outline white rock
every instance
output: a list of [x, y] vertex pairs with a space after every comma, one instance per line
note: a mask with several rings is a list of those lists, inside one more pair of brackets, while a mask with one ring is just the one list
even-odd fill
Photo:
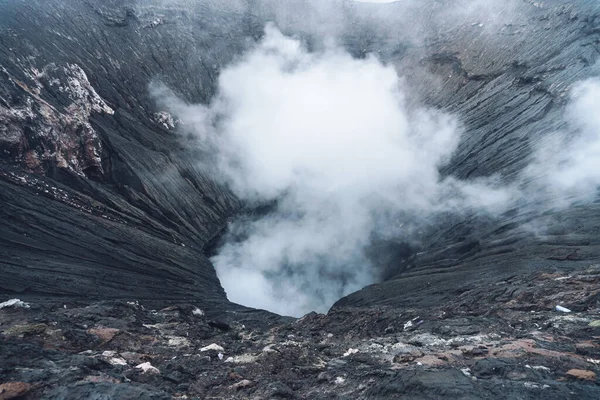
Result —
[[135, 367], [137, 369], [141, 369], [143, 373], [158, 374], [161, 372], [155, 367], [150, 364], [150, 362], [146, 362], [141, 364], [140, 364]]
[[357, 349], [349, 348], [343, 355], [343, 357], [346, 357], [351, 355], [354, 354], [358, 353], [360, 351]]
[[228, 357], [225, 361], [225, 362], [238, 364], [247, 364], [251, 363], [256, 362], [256, 361], [258, 357], [251, 354], [243, 354], [241, 355], [232, 357]]
[[344, 377], [338, 376], [335, 380], [335, 384], [340, 385], [345, 383], [346, 379]]
[[525, 367], [529, 369], [533, 369], [534, 370], [550, 372], [551, 371], [550, 368], [544, 366], [538, 365], [540, 366], [534, 366], [526, 365]]
[[570, 309], [563, 307], [559, 305], [558, 304], [555, 308], [556, 311], [567, 313], [571, 313], [572, 311]]
[[204, 312], [200, 309], [196, 307], [192, 312], [193, 315], [198, 316], [204, 316]]
[[274, 344], [270, 344], [266, 346], [262, 349], [262, 352], [266, 353], [275, 352], [277, 351], [273, 349]]
[[224, 348], [220, 346], [215, 343], [214, 343], [200, 349], [201, 352], [203, 352], [212, 350], [220, 352], [224, 352]]
[[544, 385], [540, 386], [539, 384], [532, 382], [524, 382], [524, 386], [530, 389], [546, 389], [551, 387], [548, 385]]
[[111, 365], [118, 366], [123, 366], [127, 365], [127, 364], [126, 360], [120, 357], [115, 357], [108, 359], [108, 361]]
[[190, 343], [188, 339], [184, 337], [174, 336], [167, 336], [168, 340], [168, 341], [167, 345], [172, 347], [189, 346], [190, 346]]
[[0, 309], [7, 308], [7, 307], [22, 308], [30, 308], [29, 304], [24, 302], [19, 299], [10, 299], [10, 300], [0, 303]]
[[218, 353], [218, 356], [219, 360], [222, 360], [224, 356], [222, 353]]

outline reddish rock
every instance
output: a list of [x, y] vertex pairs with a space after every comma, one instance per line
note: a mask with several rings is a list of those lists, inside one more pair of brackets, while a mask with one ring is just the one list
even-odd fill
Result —
[[566, 375], [568, 378], [582, 380], [595, 381], [596, 379], [596, 374], [593, 372], [588, 370], [572, 369], [568, 371], [567, 371]]
[[102, 340], [106, 342], [107, 342], [113, 339], [116, 334], [120, 333], [120, 329], [110, 328], [106, 328], [101, 327], [97, 328], [93, 328], [87, 331], [88, 333], [96, 336]]
[[230, 371], [228, 375], [230, 379], [235, 380], [241, 380], [244, 378], [240, 374], [234, 371]]
[[31, 390], [31, 385], [27, 383], [23, 382], [8, 382], [0, 385], [0, 400], [4, 400], [13, 399], [23, 396]]

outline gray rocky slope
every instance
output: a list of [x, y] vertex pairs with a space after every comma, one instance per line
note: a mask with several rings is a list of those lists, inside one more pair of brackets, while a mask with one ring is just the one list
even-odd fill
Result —
[[[265, 376], [289, 368], [291, 375], [279, 376], [282, 396], [328, 397], [341, 392], [346, 379], [354, 379], [343, 398], [423, 397], [512, 398], [598, 398], [596, 379], [558, 382], [569, 369], [592, 370], [598, 357], [597, 328], [588, 327], [598, 306], [598, 280], [595, 270], [586, 273], [598, 258], [598, 203], [585, 204], [554, 212], [537, 213], [518, 207], [497, 219], [440, 217], [420, 239], [418, 253], [407, 258], [401, 243], [385, 245], [385, 280], [340, 300], [327, 317], [317, 317], [297, 323], [230, 304], [207, 257], [211, 245], [244, 205], [197, 165], [203, 155], [190, 150], [170, 119], [149, 95], [148, 84], [160, 80], [189, 102], [207, 102], [214, 93], [219, 70], [262, 35], [266, 21], [282, 17], [277, 1], [148, 1], [0, 0], [0, 292], [5, 298], [18, 297], [36, 302], [89, 302], [105, 299], [191, 303], [202, 309], [208, 319], [194, 322], [187, 311], [167, 316], [111, 306], [81, 310], [77, 327], [62, 326], [65, 343], [53, 337], [52, 323], [67, 324], [71, 316], [55, 315], [56, 307], [3, 315], [3, 379], [35, 383], [32, 397], [83, 398], [89, 384], [106, 398], [130, 397], [112, 386], [131, 381], [153, 385], [145, 397], [169, 395], [258, 398], [276, 395]], [[594, 1], [519, 2], [509, 22], [479, 26], [485, 15], [464, 15], [451, 24], [443, 23], [448, 7], [463, 7], [463, 2], [429, 0], [407, 10], [402, 2], [392, 5], [342, 5], [334, 20], [349, 51], [358, 57], [372, 52], [402, 71], [417, 96], [427, 104], [460, 114], [466, 130], [457, 153], [442, 172], [466, 180], [498, 173], [509, 182], [528, 163], [535, 143], [561, 126], [568, 88], [575, 82], [599, 74], [600, 6]], [[276, 344], [283, 359], [274, 362], [269, 351], [264, 360], [215, 382], [207, 370], [226, 372], [227, 366], [211, 364], [204, 371], [167, 363], [168, 337], [185, 336], [166, 327], [140, 329], [140, 324], [182, 323], [184, 316], [191, 329], [206, 332], [184, 343], [192, 354], [209, 338], [237, 347], [238, 355], [263, 353], [259, 346]], [[118, 367], [98, 359], [103, 346], [111, 351], [154, 353], [158, 367], [176, 370], [184, 377], [121, 374], [136, 359]], [[289, 1], [283, 29], [311, 41], [322, 25], [302, 1]], [[562, 323], [545, 314], [539, 317], [556, 337], [518, 343], [540, 322], [527, 317], [530, 311], [548, 310], [559, 300], [584, 316]], [[72, 354], [85, 350], [78, 374], [102, 372], [94, 382], [53, 391]], [[114, 328], [136, 342], [93, 342], [87, 328]], [[486, 337], [463, 340], [480, 345], [479, 350], [462, 349], [458, 362], [447, 354], [453, 337], [481, 334]], [[522, 357], [550, 357], [553, 369], [531, 375]], [[244, 332], [236, 323], [258, 331], [252, 345], [239, 344]], [[543, 236], [535, 235], [521, 226], [539, 223], [552, 227]], [[45, 375], [23, 374], [23, 368], [36, 368], [33, 361], [45, 360]], [[440, 342], [413, 339], [413, 329], [440, 336]], [[572, 292], [553, 282], [581, 275]], [[347, 341], [369, 356], [340, 355]], [[368, 350], [364, 341], [377, 336], [386, 352]], [[350, 321], [361, 321], [374, 330], [343, 331]], [[148, 348], [140, 336], [157, 336], [157, 348]], [[28, 327], [37, 320], [44, 325], [25, 332], [10, 330], [14, 326]], [[319, 336], [333, 331], [340, 342], [331, 344]], [[243, 378], [252, 376], [249, 387], [230, 387]], [[412, 319], [438, 321], [403, 328]], [[411, 33], [397, 27], [408, 21], [417, 28]], [[488, 357], [502, 357], [501, 364], [487, 365]], [[457, 367], [472, 368], [478, 381]], [[65, 385], [84, 379], [73, 374]], [[492, 335], [509, 335], [506, 344]], [[121, 317], [136, 327], [115, 322]], [[60, 355], [43, 353], [56, 348]], [[502, 315], [502, 306], [513, 311]]]

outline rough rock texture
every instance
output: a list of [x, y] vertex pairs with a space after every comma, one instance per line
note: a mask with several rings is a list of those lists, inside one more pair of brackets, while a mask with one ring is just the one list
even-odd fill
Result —
[[[597, 44], [600, 38], [598, 28], [598, 3], [584, 1], [547, 1], [543, 2], [523, 2], [517, 13], [512, 13], [510, 22], [485, 27], [474, 17], [467, 23], [426, 40], [425, 49], [407, 49], [396, 61], [402, 71], [414, 71], [408, 75], [426, 101], [457, 113], [464, 118], [466, 132], [455, 156], [444, 172], [462, 178], [474, 178], [498, 173], [508, 182], [530, 161], [531, 150], [544, 137], [561, 128], [564, 123], [563, 113], [569, 87], [575, 82], [600, 75]], [[559, 270], [577, 270], [595, 263], [600, 251], [597, 227], [598, 203], [576, 206], [564, 211], [532, 212], [538, 205], [524, 203], [494, 221], [474, 217], [440, 219], [422, 238], [419, 251], [412, 257], [404, 257], [386, 266], [392, 278], [385, 283], [364, 289], [341, 300], [337, 306], [442, 304], [476, 285], [488, 281], [499, 281], [517, 274]], [[443, 1], [432, 9], [423, 4], [423, 13], [444, 13]], [[423, 80], [422, 67], [426, 67], [436, 78]], [[528, 227], [544, 227], [541, 233]], [[433, 16], [432, 21], [444, 20]]]
[[[173, 25], [153, 29], [125, 5], [74, 1], [1, 1], [0, 9], [0, 217], [4, 223], [0, 227], [0, 293], [40, 296], [171, 298], [197, 297], [217, 305], [226, 302], [224, 293], [209, 262], [203, 254], [203, 247], [240, 205], [231, 195], [198, 169], [197, 161], [202, 155], [183, 152], [181, 138], [174, 133], [172, 119], [152, 108], [155, 103], [149, 98], [148, 85], [154, 79], [175, 83], [186, 97], [199, 102], [210, 95], [216, 68], [234, 55], [235, 41], [223, 49], [208, 46], [208, 33], [235, 31], [235, 26], [212, 23], [209, 15], [198, 13], [199, 23], [208, 19], [209, 26], [199, 26], [200, 35]], [[191, 56], [189, 49], [198, 47]]]
[[[185, 143], [173, 132], [176, 122], [150, 98], [148, 84], [159, 79], [189, 101], [207, 101], [213, 93], [219, 68], [241, 52], [250, 37], [259, 37], [265, 22], [273, 15], [268, 2], [159, 2], [144, 4], [137, 2], [95, 2], [59, 1], [0, 1], [1, 54], [0, 121], [2, 228], [0, 291], [36, 295], [79, 295], [117, 298], [128, 292], [134, 298], [195, 296], [218, 303], [226, 301], [213, 269], [203, 254], [203, 247], [225, 227], [227, 221], [241, 206], [231, 194], [214, 183], [196, 164], [203, 154], [184, 151]], [[396, 65], [424, 102], [461, 114], [466, 130], [461, 147], [444, 173], [466, 178], [501, 173], [508, 179], [526, 163], [532, 146], [559, 123], [566, 90], [574, 81], [596, 74], [597, 7], [592, 1], [525, 3], [510, 18], [511, 23], [483, 26], [472, 22], [486, 15], [473, 15], [448, 27], [434, 25], [448, 9], [441, 1], [410, 8], [410, 18], [427, 33], [419, 47], [404, 29], [394, 29], [395, 14], [400, 22], [407, 20], [402, 5], [344, 7], [339, 19], [351, 28], [342, 34], [349, 50], [358, 55], [371, 52]], [[422, 299], [412, 295], [413, 290], [439, 301], [418, 287], [440, 279], [466, 282], [476, 267], [477, 276], [511, 274], [516, 270], [583, 265], [597, 253], [597, 239], [593, 234], [596, 203], [558, 215], [543, 216], [557, 227], [541, 240], [519, 228], [534, 217], [515, 209], [499, 223], [475, 219], [442, 221], [421, 239], [419, 256], [403, 262], [388, 259], [387, 274], [401, 277], [385, 285], [385, 303]], [[376, 304], [376, 296], [368, 290], [345, 300], [344, 305]], [[298, 20], [288, 20], [287, 29], [302, 31], [302, 2], [297, 2]], [[380, 30], [369, 30], [382, 9], [388, 16]], [[443, 269], [444, 276], [430, 273]]]
[[[265, 22], [278, 14], [277, 1], [240, 0], [152, 1], [0, 0], [0, 293], [2, 302], [16, 296], [31, 303], [31, 308], [4, 307], [0, 311], [0, 382], [13, 390], [29, 389], [24, 398], [373, 398], [581, 398], [598, 399], [599, 347], [598, 202], [560, 212], [532, 214], [519, 207], [498, 219], [441, 217], [422, 233], [416, 253], [406, 258], [406, 243], [392, 244], [384, 266], [388, 280], [341, 299], [327, 315], [309, 315], [297, 322], [230, 304], [205, 253], [243, 205], [197, 165], [204, 155], [176, 132], [178, 121], [156, 105], [147, 87], [159, 80], [190, 102], [207, 102], [213, 94], [219, 70], [262, 34]], [[443, 172], [464, 179], [499, 174], [508, 182], [528, 163], [532, 148], [542, 137], [560, 127], [568, 88], [576, 81], [599, 74], [600, 6], [596, 1], [523, 1], [508, 23], [482, 24], [485, 15], [471, 15], [450, 26], [442, 24], [449, 1], [426, 0], [405, 11], [405, 1], [390, 5], [340, 4], [339, 20], [312, 22], [304, 0], [292, 0], [282, 28], [311, 42], [321, 26], [339, 26], [344, 45], [357, 57], [372, 52], [400, 69], [415, 96], [423, 102], [461, 115], [466, 130], [458, 152]], [[526, 224], [551, 227], [543, 236], [521, 228]], [[570, 315], [552, 311], [557, 304], [574, 310]], [[201, 350], [214, 343], [224, 350]]]
[[[265, 22], [278, 14], [276, 3], [251, 1], [94, 2], [40, 1], [0, 1], [0, 216], [4, 222], [0, 228], [0, 292], [34, 296], [75, 296], [151, 298], [197, 298], [225, 306], [225, 295], [203, 250], [242, 206], [231, 194], [211, 180], [209, 172], [198, 169], [201, 151], [191, 151], [174, 131], [177, 123], [165, 110], [157, 109], [147, 85], [160, 80], [188, 101], [205, 102], [212, 96], [220, 67], [242, 52], [250, 39], [260, 37]], [[346, 47], [357, 56], [371, 52], [397, 66], [421, 101], [461, 115], [466, 131], [457, 154], [444, 172], [464, 179], [499, 173], [508, 181], [528, 162], [531, 149], [539, 139], [560, 125], [566, 92], [573, 82], [597, 74], [598, 6], [595, 2], [554, 0], [541, 3], [523, 2], [499, 23], [482, 24], [487, 15], [472, 14], [444, 25], [449, 6], [443, 2], [423, 2], [406, 10], [402, 3], [382, 6], [344, 3], [330, 25], [338, 27]], [[386, 257], [385, 276], [395, 279], [342, 300], [341, 305], [403, 304], [408, 301], [436, 303], [455, 294], [445, 288], [469, 287], [475, 280], [507, 278], [516, 271], [584, 267], [598, 255], [597, 203], [555, 214], [534, 215], [515, 209], [496, 222], [472, 218], [441, 220], [420, 238], [418, 256]], [[281, 24], [288, 32], [298, 32], [309, 41], [315, 33], [305, 1], [286, 2], [289, 11]], [[520, 227], [538, 223], [553, 227], [544, 237]], [[416, 28], [413, 33], [403, 26], [409, 19]]]
[[[591, 325], [600, 311], [597, 299], [600, 282], [600, 268], [594, 267], [577, 274], [539, 274], [535, 277], [517, 276], [507, 281], [482, 285], [439, 307], [369, 307], [334, 309], [326, 315], [309, 314], [299, 320], [278, 318], [261, 311], [227, 312], [211, 317], [201, 314], [195, 304], [176, 304], [165, 307], [157, 303], [111, 301], [98, 303], [72, 302], [51, 306], [33, 303], [30, 308], [4, 308], [0, 312], [0, 381], [29, 383], [30, 391], [24, 399], [110, 399], [133, 398], [164, 399], [324, 399], [329, 398], [350, 399], [436, 399], [445, 398], [468, 399], [597, 399], [600, 395], [600, 327]], [[553, 310], [557, 303], [577, 311], [563, 313]]]

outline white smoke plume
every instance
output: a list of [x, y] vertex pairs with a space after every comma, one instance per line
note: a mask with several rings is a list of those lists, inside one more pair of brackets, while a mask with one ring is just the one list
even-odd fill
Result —
[[300, 315], [311, 310], [324, 311], [340, 297], [374, 282], [377, 278], [364, 252], [373, 232], [398, 235], [407, 230], [401, 216], [478, 207], [500, 207], [508, 202], [506, 189], [495, 190], [486, 182], [465, 183], [450, 179], [441, 181], [438, 170], [450, 158], [460, 139], [460, 129], [455, 118], [434, 109], [408, 107], [402, 83], [393, 67], [384, 65], [373, 56], [357, 60], [332, 43], [316, 53], [309, 53], [299, 40], [284, 36], [276, 27], [269, 25], [261, 42], [238, 62], [224, 69], [219, 78], [219, 93], [209, 106], [189, 105], [171, 99], [170, 107], [202, 141], [213, 155], [219, 174], [238, 196], [254, 204], [277, 202], [273, 210], [262, 218], [239, 221], [230, 227], [229, 240], [212, 260], [231, 301], [290, 315]]
[[524, 178], [528, 181], [530, 186], [524, 189], [538, 202], [543, 202], [547, 207], [556, 209], [565, 208], [575, 203], [588, 202], [596, 199], [600, 180], [600, 79], [590, 79], [578, 83], [572, 87], [570, 102], [565, 113], [565, 119], [567, 126], [564, 131], [557, 132], [544, 138], [543, 142], [539, 144], [535, 153], [535, 160], [524, 172]]
[[394, 68], [383, 64], [374, 55], [358, 60], [331, 42], [318, 51], [309, 52], [299, 40], [284, 35], [270, 24], [261, 42], [236, 62], [222, 70], [218, 84], [218, 93], [209, 105], [190, 105], [166, 94], [164, 87], [158, 97], [184, 123], [187, 131], [198, 137], [207, 155], [206, 167], [250, 206], [271, 205], [263, 215], [242, 218], [231, 224], [225, 243], [212, 260], [230, 300], [246, 305], [270, 310], [281, 314], [298, 316], [312, 310], [325, 311], [339, 298], [378, 280], [377, 273], [365, 251], [374, 237], [409, 239], [422, 222], [441, 212], [462, 213], [482, 212], [497, 215], [518, 203], [533, 202], [539, 210], [567, 207], [575, 202], [594, 200], [599, 181], [600, 121], [596, 109], [600, 95], [600, 82], [586, 81], [575, 87], [565, 118], [567, 129], [549, 137], [536, 149], [534, 161], [514, 184], [506, 185], [497, 177], [468, 182], [440, 177], [439, 168], [449, 161], [460, 140], [461, 130], [457, 118], [431, 108], [414, 106]]

